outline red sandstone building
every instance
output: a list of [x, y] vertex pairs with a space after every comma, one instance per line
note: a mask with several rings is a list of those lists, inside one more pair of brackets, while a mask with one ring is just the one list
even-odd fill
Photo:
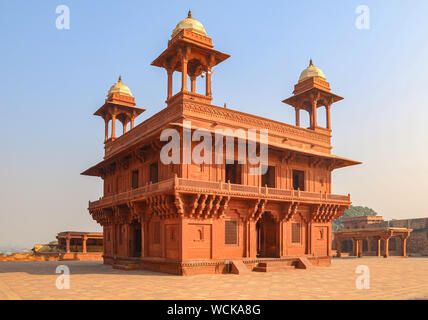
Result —
[[[121, 79], [111, 87], [104, 105], [94, 113], [105, 120], [105, 155], [103, 160], [81, 174], [102, 177], [104, 185], [104, 196], [97, 201], [89, 202], [89, 211], [93, 218], [104, 227], [104, 262], [119, 268], [140, 268], [177, 274], [218, 273], [249, 270], [266, 271], [280, 267], [298, 266], [302, 264], [329, 265], [332, 254], [331, 246], [332, 240], [331, 221], [341, 216], [350, 205], [350, 195], [331, 195], [331, 172], [335, 169], [360, 163], [331, 154], [330, 106], [343, 98], [331, 92], [330, 86], [321, 70], [311, 63], [301, 74], [291, 97], [283, 101], [296, 110], [296, 124], [292, 125], [225, 108], [212, 105], [211, 76], [213, 67], [227, 59], [229, 55], [215, 50], [201, 23], [191, 17], [190, 11], [189, 16], [176, 26], [166, 49], [151, 64], [167, 71], [167, 93], [166, 108], [134, 127], [134, 119], [145, 110], [137, 107], [131, 92]], [[183, 141], [184, 121], [191, 121], [193, 130], [200, 127], [212, 133], [218, 129], [269, 129], [268, 148], [268, 169], [264, 175], [249, 175], [252, 165], [235, 161], [209, 164], [184, 163], [163, 165], [159, 154], [166, 142], [160, 140], [160, 133], [167, 128], [177, 129]], [[319, 127], [317, 120], [317, 111], [320, 107], [326, 110], [326, 127]], [[173, 72], [181, 72], [181, 88], [173, 95]], [[310, 125], [307, 129], [300, 126], [300, 112], [309, 112]], [[196, 77], [203, 77], [205, 81], [205, 93], [196, 92]], [[116, 137], [116, 119], [122, 123], [123, 135]]]

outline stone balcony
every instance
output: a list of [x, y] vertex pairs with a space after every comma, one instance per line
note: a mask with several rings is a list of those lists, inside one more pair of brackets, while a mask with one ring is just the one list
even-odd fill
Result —
[[327, 193], [283, 189], [267, 187], [263, 187], [229, 183], [193, 180], [175, 177], [167, 180], [164, 180], [154, 184], [148, 184], [142, 187], [113, 195], [109, 196], [103, 197], [96, 201], [89, 202], [89, 210], [98, 209], [124, 204], [134, 201], [141, 201], [152, 195], [161, 194], [195, 194], [218, 195], [234, 198], [251, 199], [264, 199], [269, 201], [290, 202], [296, 202], [310, 204], [332, 204], [342, 206], [350, 206], [350, 195], [338, 195]]

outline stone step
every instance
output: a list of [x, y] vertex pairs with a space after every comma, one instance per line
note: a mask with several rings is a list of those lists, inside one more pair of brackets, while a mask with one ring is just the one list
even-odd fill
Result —
[[295, 267], [291, 265], [286, 264], [282, 262], [262, 262], [257, 264], [257, 266], [253, 268], [254, 273], [255, 272], [277, 272], [291, 270], [295, 269]]
[[230, 260], [232, 267], [231, 273], [238, 274], [247, 274], [251, 272], [245, 265], [242, 260]]
[[299, 257], [298, 260], [298, 264], [297, 262], [296, 268], [301, 269], [312, 269], [313, 267], [312, 263], [305, 257]]

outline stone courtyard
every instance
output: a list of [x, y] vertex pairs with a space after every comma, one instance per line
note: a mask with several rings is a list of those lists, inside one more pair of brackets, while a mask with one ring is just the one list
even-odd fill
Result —
[[[370, 299], [428, 299], [428, 257], [402, 258], [390, 258], [364, 257], [362, 258], [349, 258], [333, 259], [331, 267], [318, 267], [308, 270], [299, 269], [272, 273], [253, 273], [246, 275], [201, 275], [184, 277], [144, 271], [126, 271], [116, 270], [98, 261], [80, 262], [76, 261], [64, 262], [0, 262], [0, 299], [168, 299]], [[56, 267], [62, 264], [70, 267], [70, 289], [56, 289], [56, 279], [60, 274], [55, 273]], [[370, 289], [356, 289], [356, 280], [360, 275], [355, 272], [358, 265], [366, 265], [370, 271]]]

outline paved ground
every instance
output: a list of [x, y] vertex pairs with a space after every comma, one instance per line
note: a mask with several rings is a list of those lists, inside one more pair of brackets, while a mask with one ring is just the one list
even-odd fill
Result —
[[[203, 275], [184, 277], [168, 275], [144, 271], [120, 271], [98, 262], [0, 262], [0, 299], [428, 299], [428, 258], [392, 258], [388, 259], [372, 257], [352, 258], [333, 259], [331, 267], [318, 267], [311, 270], [295, 270], [273, 273], [252, 273], [248, 275]], [[59, 275], [55, 273], [56, 267], [65, 263], [70, 269], [70, 289], [57, 290], [55, 281]], [[370, 271], [370, 289], [356, 289], [356, 280], [360, 275], [355, 272], [358, 265], [366, 265]]]

